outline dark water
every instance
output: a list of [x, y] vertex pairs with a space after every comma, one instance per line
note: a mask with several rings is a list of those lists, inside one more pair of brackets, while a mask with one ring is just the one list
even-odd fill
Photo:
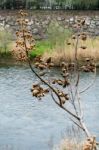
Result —
[[[53, 145], [54, 144], [58, 143], [62, 137], [62, 135], [66, 130], [71, 122], [69, 120], [66, 115], [64, 111], [58, 108], [57, 107], [51, 100], [50, 95], [43, 99], [45, 100], [39, 102], [34, 98], [31, 95], [30, 89], [32, 85], [32, 83], [36, 81], [37, 79], [33, 75], [30, 70], [30, 69], [22, 67], [23, 68], [15, 67], [12, 67], [8, 68], [0, 68], [0, 150], [51, 150]], [[87, 125], [94, 135], [95, 134], [98, 138], [99, 136], [99, 74], [97, 74], [96, 82], [93, 88], [90, 89], [83, 97], [84, 106], [85, 118]], [[86, 83], [90, 82], [90, 80], [89, 76], [85, 75], [84, 74], [84, 78]], [[85, 84], [82, 80], [82, 87]]]

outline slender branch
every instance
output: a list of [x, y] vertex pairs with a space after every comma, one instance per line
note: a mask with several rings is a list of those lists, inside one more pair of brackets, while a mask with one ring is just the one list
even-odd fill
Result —
[[95, 69], [94, 78], [90, 84], [84, 89], [81, 91], [80, 90], [80, 94], [84, 93], [85, 92], [93, 86], [96, 80], [96, 67]]
[[82, 120], [81, 118], [80, 121], [80, 122], [85, 132], [87, 137], [91, 137], [91, 135], [88, 130], [83, 121]]
[[96, 137], [93, 137], [92, 146], [91, 150], [94, 150], [94, 144], [96, 139], [94, 138]]
[[69, 119], [80, 128], [83, 130], [84, 130], [82, 126], [80, 125], [75, 121], [71, 118]]
[[[67, 106], [63, 104], [62, 99], [58, 92], [58, 89], [53, 86], [51, 85], [53, 84], [50, 84], [49, 80], [45, 79], [39, 75], [39, 74], [32, 65], [31, 61], [29, 57], [29, 52], [27, 51], [32, 50], [32, 48], [28, 48], [27, 42], [28, 43], [29, 41], [30, 46], [32, 46], [28, 39], [29, 38], [26, 38], [27, 27], [26, 24], [25, 25], [23, 21], [21, 25], [22, 31], [22, 38], [24, 39], [22, 39], [24, 50], [26, 54], [27, 61], [31, 70], [34, 75], [36, 75], [39, 80], [50, 89], [52, 98], [55, 103], [56, 104], [67, 113], [74, 124], [75, 124], [84, 131], [87, 137], [91, 137], [91, 135], [86, 126], [83, 120], [83, 115], [81, 105], [79, 94], [83, 93], [84, 92], [90, 88], [94, 83], [96, 79], [96, 67], [95, 70], [95, 75], [94, 79], [91, 84], [90, 84], [84, 89], [83, 89], [80, 93], [78, 87], [79, 89], [80, 75], [79, 67], [78, 54], [79, 37], [78, 34], [80, 30], [81, 32], [81, 28], [78, 28], [78, 31], [75, 45], [75, 49], [74, 58], [75, 64], [73, 72], [74, 73], [76, 77], [74, 78], [76, 78], [73, 84], [74, 88], [72, 86], [72, 81], [70, 82], [70, 86], [66, 89], [68, 89], [68, 93], [70, 94], [67, 95], [70, 95], [70, 99], [72, 103], [71, 104], [73, 108], [73, 110], [66, 107]], [[26, 29], [24, 32], [24, 28]], [[71, 75], [71, 79], [73, 78]], [[98, 145], [99, 143], [95, 143]], [[76, 101], [77, 99], [77, 103]], [[22, 16], [23, 18], [23, 15]], [[24, 18], [23, 19], [24, 21]], [[72, 76], [72, 73], [71, 74]]]
[[[34, 70], [31, 64], [31, 62], [28, 56], [28, 52], [26, 44], [26, 38], [25, 40], [24, 30], [23, 32], [23, 36], [25, 48], [26, 53], [27, 57], [27, 59], [29, 66], [31, 70], [38, 78], [39, 79], [53, 91], [58, 98], [60, 102], [60, 105], [57, 101], [57, 105], [59, 106], [67, 112], [72, 116], [76, 118], [78, 121], [80, 118], [67, 109], [62, 105], [61, 99], [57, 91], [48, 83], [42, 78], [40, 77], [38, 73]], [[56, 103], [56, 102], [55, 101], [55, 103]]]
[[81, 103], [80, 99], [79, 90], [77, 93], [77, 97], [79, 108], [81, 116], [80, 118], [82, 119], [83, 117], [83, 111], [81, 107]]
[[73, 94], [73, 91], [70, 83], [69, 88], [70, 86], [70, 91], [69, 91], [71, 94], [72, 104], [76, 113], [77, 117], [78, 115], [77, 109], [75, 103], [75, 98]]
[[55, 99], [52, 92], [51, 93], [52, 98], [57, 105], [64, 110], [73, 117], [77, 119], [78, 120], [80, 120], [80, 118], [67, 109], [62, 105], [61, 107], [60, 105]]

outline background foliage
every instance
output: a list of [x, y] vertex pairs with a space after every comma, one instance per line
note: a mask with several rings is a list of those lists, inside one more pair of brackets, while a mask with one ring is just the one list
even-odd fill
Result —
[[16, 9], [20, 8], [33, 9], [82, 9], [80, 10], [85, 9], [99, 9], [99, 0], [0, 0], [0, 9]]

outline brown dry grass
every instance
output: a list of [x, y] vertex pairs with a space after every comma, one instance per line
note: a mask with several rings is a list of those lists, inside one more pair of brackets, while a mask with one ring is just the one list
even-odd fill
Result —
[[82, 150], [83, 148], [83, 143], [78, 143], [77, 140], [71, 139], [73, 140], [67, 139], [65, 139], [61, 141], [60, 145], [55, 147], [53, 150]]
[[[99, 37], [96, 38], [88, 38], [87, 41], [83, 42], [84, 41], [79, 40], [78, 49], [78, 59], [81, 61], [85, 59], [83, 58], [89, 57], [94, 58], [98, 64], [99, 60]], [[49, 52], [44, 52], [46, 53], [42, 56], [45, 58], [47, 58], [51, 56], [56, 65], [59, 65], [61, 61], [73, 61], [74, 59], [75, 43], [75, 42], [73, 39], [72, 41], [70, 40], [71, 45], [67, 45], [67, 42], [63, 44], [65, 45], [63, 47], [59, 47], [59, 46], [54, 49], [51, 52], [47, 53]], [[81, 46], [85, 46], [87, 47], [86, 49], [82, 49]]]

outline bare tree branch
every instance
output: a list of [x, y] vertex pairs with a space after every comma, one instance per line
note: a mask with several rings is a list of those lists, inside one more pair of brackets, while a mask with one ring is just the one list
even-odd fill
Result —
[[85, 92], [91, 88], [94, 84], [96, 80], [96, 67], [95, 70], [94, 77], [91, 83], [85, 88], [81, 91], [79, 93], [81, 94]]

